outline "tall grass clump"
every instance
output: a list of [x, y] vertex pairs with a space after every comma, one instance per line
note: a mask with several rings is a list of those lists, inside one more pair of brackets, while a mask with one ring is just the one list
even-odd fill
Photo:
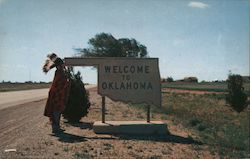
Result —
[[229, 74], [227, 82], [228, 86], [228, 93], [226, 97], [226, 100], [228, 104], [230, 104], [233, 109], [239, 113], [243, 111], [247, 106], [247, 96], [244, 92], [243, 82], [243, 78], [239, 75]]

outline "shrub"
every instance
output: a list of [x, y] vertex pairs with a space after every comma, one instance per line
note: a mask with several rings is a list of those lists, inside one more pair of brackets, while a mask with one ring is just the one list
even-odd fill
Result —
[[173, 78], [171, 77], [169, 77], [165, 80], [167, 80], [167, 82], [174, 82]]
[[243, 84], [243, 80], [241, 76], [240, 75], [236, 75], [230, 74], [228, 77], [227, 83], [228, 87], [228, 95], [227, 93], [226, 99], [227, 103], [231, 105], [233, 109], [239, 113], [240, 112], [244, 110], [247, 106], [247, 96], [244, 92]]
[[70, 122], [79, 122], [80, 119], [88, 114], [88, 112], [90, 105], [89, 98], [89, 94], [86, 90], [83, 81], [82, 83], [82, 78], [80, 73], [79, 71], [75, 74], [73, 70], [73, 68], [69, 68], [66, 72], [67, 75], [71, 82], [71, 86], [69, 94], [69, 96], [65, 109], [62, 116]]

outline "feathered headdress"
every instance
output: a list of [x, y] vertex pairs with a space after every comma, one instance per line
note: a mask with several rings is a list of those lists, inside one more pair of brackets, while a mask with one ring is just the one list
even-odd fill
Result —
[[44, 73], [47, 73], [48, 71], [56, 66], [62, 65], [64, 63], [62, 59], [58, 57], [55, 53], [52, 53], [47, 55], [47, 60], [46, 58], [45, 64], [44, 64], [42, 69]]

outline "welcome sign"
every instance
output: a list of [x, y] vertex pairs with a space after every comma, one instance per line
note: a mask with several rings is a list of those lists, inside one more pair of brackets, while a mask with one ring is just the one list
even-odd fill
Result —
[[98, 93], [103, 96], [107, 96], [113, 100], [134, 103], [145, 103], [150, 105], [161, 106], [161, 89], [160, 76], [158, 64], [158, 58], [120, 58], [106, 57], [104, 58], [65, 58], [66, 65], [71, 66], [97, 66], [98, 70]]

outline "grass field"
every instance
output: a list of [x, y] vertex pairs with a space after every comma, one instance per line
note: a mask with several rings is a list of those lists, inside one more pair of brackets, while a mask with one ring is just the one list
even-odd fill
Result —
[[[153, 107], [152, 111], [154, 115], [163, 114], [162, 120], [170, 120], [177, 125], [180, 124], [187, 128], [192, 132], [196, 133], [198, 137], [202, 144], [208, 145], [211, 152], [219, 154], [221, 158], [249, 158], [249, 124], [250, 106], [242, 112], [238, 113], [232, 110], [229, 105], [226, 104], [224, 94], [204, 94], [202, 95], [185, 93], [187, 94], [167, 93], [163, 93], [162, 108]], [[145, 107], [141, 105], [136, 105], [134, 106], [145, 110]], [[195, 149], [199, 150], [201, 148], [199, 145], [195, 145]], [[250, 103], [249, 99], [248, 97], [248, 102]]]
[[0, 92], [12, 91], [25, 90], [34, 89], [49, 88], [51, 84], [49, 83], [0, 83]]
[[[195, 90], [200, 91], [217, 92], [227, 92], [227, 83], [225, 82], [213, 82], [195, 83], [191, 83], [175, 82], [171, 82], [169, 83], [162, 83], [162, 88], [170, 88], [186, 90]], [[244, 83], [243, 87], [247, 95], [250, 96], [250, 83], [248, 82], [249, 83]]]
[[243, 112], [239, 114], [233, 111], [226, 103], [223, 95], [203, 95], [181, 94], [163, 94], [163, 108], [164, 112], [168, 115], [171, 120], [176, 120], [176, 122], [180, 122], [187, 127], [195, 130], [199, 135], [203, 143], [207, 144], [211, 147], [211, 151], [219, 151], [220, 156], [228, 156], [234, 158], [244, 158], [248, 156], [249, 150], [249, 116], [250, 110], [249, 108]]

